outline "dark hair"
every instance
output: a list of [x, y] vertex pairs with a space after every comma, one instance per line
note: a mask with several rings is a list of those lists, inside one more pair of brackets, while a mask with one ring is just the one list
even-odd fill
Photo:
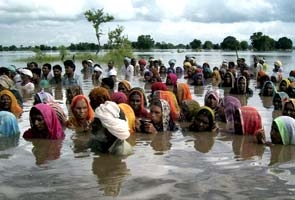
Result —
[[34, 68], [38, 68], [38, 64], [37, 63], [33, 61], [33, 62], [30, 63], [31, 66], [32, 64], [36, 67]]
[[155, 98], [153, 98], [151, 104], [150, 102], [150, 107], [154, 105], [155, 106], [157, 106], [161, 108], [162, 111], [162, 104], [160, 100], [161, 99]]
[[7, 75], [8, 77], [9, 73], [9, 70], [5, 67], [0, 67], [0, 75]]
[[40, 78], [41, 76], [41, 71], [43, 71], [39, 68], [33, 68], [32, 71], [32, 73], [37, 74]]
[[88, 64], [87, 60], [83, 60], [82, 63], [83, 64], [81, 65]]
[[105, 78], [102, 79], [102, 83], [103, 83], [108, 86], [111, 88], [109, 89], [113, 89], [115, 84], [113, 78], [109, 77]]
[[73, 61], [71, 60], [66, 60], [65, 62], [64, 60], [64, 64], [65, 68], [66, 66], [71, 67], [75, 72], [75, 67], [76, 67]]
[[54, 65], [53, 67], [53, 70], [57, 69], [61, 71], [62, 71], [62, 67], [61, 66], [57, 64], [58, 65]]
[[235, 63], [233, 62], [229, 62], [228, 65], [229, 69], [231, 67], [235, 67]]
[[47, 63], [46, 63], [42, 65], [48, 67], [49, 70], [51, 70], [51, 64]]

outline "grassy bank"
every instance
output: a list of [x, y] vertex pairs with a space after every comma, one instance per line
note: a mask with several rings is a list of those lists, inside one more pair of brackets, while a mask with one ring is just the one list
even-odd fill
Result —
[[87, 52], [83, 53], [80, 52], [76, 53], [71, 53], [66, 51], [62, 52], [61, 52], [57, 55], [53, 55], [47, 54], [39, 50], [35, 50], [35, 55], [33, 56], [22, 58], [17, 59], [14, 61], [21, 62], [30, 62], [34, 61], [39, 63], [62, 62], [69, 59], [71, 60], [78, 61], [86, 60], [90, 59], [94, 61], [94, 63], [107, 63], [109, 60], [113, 60], [116, 64], [120, 65], [123, 64], [123, 58], [126, 56], [133, 57], [133, 52], [130, 50], [120, 49], [116, 49], [108, 52], [103, 55], [97, 55], [94, 53]]

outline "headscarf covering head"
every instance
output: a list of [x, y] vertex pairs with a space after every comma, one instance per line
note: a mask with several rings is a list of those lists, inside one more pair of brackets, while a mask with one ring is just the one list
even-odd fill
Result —
[[123, 80], [119, 82], [119, 84], [123, 84], [124, 86], [127, 90], [128, 93], [131, 89], [131, 85], [130, 82], [126, 80]]
[[38, 92], [35, 96], [35, 100], [34, 105], [38, 103], [54, 103], [54, 99], [52, 95], [51, 94], [47, 92], [41, 91], [42, 92]]
[[284, 145], [295, 144], [295, 119], [291, 118], [293, 117], [285, 116], [279, 116], [274, 120], [274, 124], [275, 122], [277, 126]]
[[7, 136], [11, 136], [18, 135], [20, 132], [17, 120], [15, 116], [15, 115], [10, 112], [6, 111], [0, 111], [0, 135]]
[[127, 103], [128, 101], [128, 99], [126, 95], [124, 94], [126, 93], [120, 92], [114, 92], [111, 96], [111, 101], [112, 101], [118, 104], [123, 103]]
[[214, 127], [215, 123], [215, 117], [214, 112], [210, 107], [206, 106], [201, 106], [198, 111], [196, 115], [198, 115], [203, 112], [205, 112], [209, 115], [207, 115], [209, 120], [209, 128], [210, 130]]
[[141, 59], [137, 62], [141, 65], [147, 66], [146, 65], [147, 63], [145, 59], [141, 58], [143, 59]]
[[13, 87], [14, 85], [13, 79], [12, 81], [7, 75], [1, 75], [0, 78], [0, 85], [2, 85], [2, 87], [6, 88], [4, 89], [9, 89]]
[[125, 119], [120, 119], [120, 108], [115, 102], [107, 101], [105, 103], [100, 105], [95, 111], [95, 118], [98, 118], [101, 122], [104, 127], [113, 135], [118, 138], [118, 139], [123, 140], [127, 139], [130, 135], [128, 123]]
[[228, 123], [229, 121], [229, 123], [234, 121], [234, 116], [236, 109], [242, 108], [241, 107], [241, 105], [240, 100], [235, 97], [231, 96], [227, 96], [223, 98], [220, 103], [224, 108], [225, 118]]
[[152, 95], [155, 91], [159, 90], [166, 91], [167, 89], [167, 87], [165, 83], [160, 82], [157, 82], [153, 83], [151, 87], [152, 93]]
[[[90, 104], [87, 98], [83, 95], [78, 95], [74, 97], [71, 104], [70, 108], [71, 108], [72, 113], [74, 113], [73, 111], [75, 107], [78, 102], [78, 101], [83, 100], [84, 100], [85, 104], [86, 102], [88, 113], [86, 118], [88, 121], [92, 121], [94, 117], [94, 112], [90, 105]], [[77, 121], [76, 117], [75, 115], [71, 116]]]
[[11, 102], [10, 111], [17, 117], [15, 118], [19, 118], [23, 110], [22, 109], [18, 103], [15, 96], [14, 97], [13, 93], [8, 90], [2, 90], [0, 93], [0, 100], [2, 96], [5, 95], [9, 96], [10, 100], [11, 98]]
[[283, 66], [282, 65], [281, 61], [278, 60], [274, 62], [274, 66], [275, 65], [279, 67]]
[[[182, 109], [185, 109], [187, 114], [188, 115], [183, 117], [186, 117], [186, 120], [191, 121], [193, 118], [197, 113], [200, 107], [199, 103], [197, 101], [193, 100], [184, 100], [182, 103]], [[185, 107], [187, 108], [184, 108]]]
[[177, 86], [177, 96], [176, 94], [179, 105], [180, 104], [185, 100], [192, 100], [192, 97], [189, 86], [187, 85], [189, 84], [183, 83], [178, 83]]
[[[65, 135], [64, 134], [63, 130], [59, 121], [54, 110], [48, 105], [46, 104], [35, 104], [30, 111], [30, 119], [31, 127], [33, 127], [32, 116], [33, 110], [38, 110], [41, 114], [42, 115], [45, 122], [47, 128], [48, 134], [46, 139], [63, 139]], [[22, 136], [26, 139], [39, 138], [37, 135], [40, 133], [34, 133], [32, 129], [32, 128], [23, 133], [25, 134]]]
[[135, 125], [136, 125], [135, 120], [136, 122], [136, 117], [134, 112], [130, 105], [129, 105], [125, 103], [122, 103], [118, 104], [118, 105], [122, 111], [123, 111], [128, 122], [129, 130], [130, 134], [132, 134], [136, 132]]
[[177, 83], [177, 78], [176, 74], [172, 73], [169, 73], [167, 76], [167, 78], [170, 78], [172, 85], [176, 85]]
[[256, 135], [261, 128], [262, 130], [262, 122], [261, 117], [259, 113], [256, 108], [249, 106], [242, 106], [242, 107], [237, 110], [239, 110], [241, 123], [244, 135]]

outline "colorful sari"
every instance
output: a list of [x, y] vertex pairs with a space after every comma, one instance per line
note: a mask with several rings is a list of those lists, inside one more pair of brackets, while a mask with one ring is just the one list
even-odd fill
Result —
[[135, 112], [135, 116], [141, 118], [150, 118], [150, 116], [148, 112], [145, 107], [145, 99], [146, 101], [145, 96], [143, 91], [142, 93], [142, 89], [134, 88], [129, 92], [128, 99], [128, 103], [130, 106], [130, 97], [135, 94], [139, 95], [141, 100], [140, 99], [141, 103], [140, 101], [140, 107], [139, 111], [133, 111]]
[[178, 83], [177, 86], [177, 93], [176, 95], [178, 103], [180, 104], [185, 100], [192, 100], [192, 98], [189, 86], [187, 85], [189, 84], [183, 83]]
[[105, 101], [110, 101], [111, 99], [110, 95], [107, 89], [103, 87], [96, 87], [92, 89], [89, 94], [89, 97], [92, 108], [94, 110], [101, 104], [107, 102]]
[[[277, 97], [278, 98], [281, 100], [281, 104], [282, 106], [286, 103], [285, 102], [289, 101], [290, 98], [289, 97], [287, 93], [283, 92], [278, 92], [274, 95], [273, 99], [273, 103], [274, 105], [274, 101]], [[283, 107], [279, 108], [282, 109], [282, 108]]]
[[277, 126], [282, 139], [282, 141], [284, 145], [295, 144], [295, 119], [291, 118], [293, 117], [285, 116], [279, 116], [274, 120], [274, 124], [275, 122]]
[[177, 78], [176, 74], [172, 73], [169, 73], [167, 76], [167, 78], [170, 78], [172, 85], [176, 85], [177, 83]]
[[[23, 137], [26, 139], [33, 139], [37, 138], [44, 139], [63, 139], [65, 135], [64, 134], [63, 130], [59, 121], [54, 110], [48, 105], [46, 104], [36, 104], [36, 105], [32, 107], [31, 111], [30, 112], [30, 118], [31, 128], [24, 132], [24, 133]], [[37, 109], [41, 114], [42, 115], [46, 125], [47, 129], [47, 135], [44, 135], [33, 129], [33, 123], [31, 119], [31, 117], [32, 109]]]
[[240, 100], [235, 97], [231, 96], [227, 96], [223, 98], [220, 103], [221, 104], [219, 105], [224, 107], [225, 118], [227, 123], [233, 123], [234, 119], [234, 115], [236, 110], [237, 109], [241, 108], [241, 105]]
[[112, 101], [118, 104], [123, 103], [128, 103], [128, 99], [126, 95], [124, 94], [126, 93], [120, 92], [114, 92], [111, 96], [111, 101]]
[[19, 134], [20, 132], [17, 120], [15, 116], [15, 115], [10, 112], [6, 111], [0, 111], [0, 135], [7, 136], [14, 136]]
[[179, 119], [180, 113], [180, 109], [176, 98], [174, 94], [175, 93], [173, 93], [169, 91], [165, 91], [159, 90], [154, 93], [154, 97], [159, 98], [157, 99], [162, 99], [168, 102], [170, 106], [171, 113], [170, 114], [173, 121], [177, 121]]
[[158, 90], [165, 91], [167, 90], [167, 87], [165, 83], [160, 82], [157, 82], [153, 83], [151, 87], [152, 93], [152, 94], [156, 91]]
[[239, 109], [241, 123], [243, 132], [243, 135], [256, 135], [259, 130], [262, 129], [262, 122], [261, 117], [256, 108], [249, 106], [243, 106]]
[[135, 122], [136, 119], [133, 109], [130, 107], [131, 106], [125, 103], [121, 103], [117, 105], [119, 106], [119, 108], [123, 111], [128, 122], [129, 127], [129, 131], [131, 135], [132, 134], [136, 132], [135, 125], [136, 125]]
[[[92, 121], [93, 121], [94, 117], [94, 112], [87, 98], [83, 95], [78, 95], [77, 97], [76, 95], [72, 101], [70, 108], [72, 113], [73, 113], [72, 115], [67, 122], [67, 125], [68, 127], [79, 128], [77, 129], [82, 128], [83, 130], [87, 130], [90, 128], [89, 126]], [[88, 113], [86, 118], [86, 124], [84, 124], [85, 122], [79, 121], [76, 117], [73, 111], [78, 101], [81, 101], [79, 100], [84, 100], [87, 106]]]
[[10, 112], [12, 112], [16, 117], [16, 119], [17, 117], [18, 119], [23, 111], [19, 104], [18, 104], [15, 96], [8, 90], [2, 90], [0, 93], [0, 100], [2, 96], [5, 95], [9, 96], [11, 100]]

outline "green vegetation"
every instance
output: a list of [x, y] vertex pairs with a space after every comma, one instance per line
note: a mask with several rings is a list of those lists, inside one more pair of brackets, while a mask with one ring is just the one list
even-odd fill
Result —
[[104, 14], [103, 9], [98, 9], [96, 10], [89, 10], [84, 13], [84, 15], [89, 22], [92, 22], [93, 26], [95, 30], [97, 41], [98, 46], [96, 54], [100, 51], [100, 46], [101, 48], [100, 41], [100, 36], [102, 35], [102, 31], [101, 31], [100, 27], [102, 24], [113, 20], [114, 18], [113, 16], [106, 14]]

